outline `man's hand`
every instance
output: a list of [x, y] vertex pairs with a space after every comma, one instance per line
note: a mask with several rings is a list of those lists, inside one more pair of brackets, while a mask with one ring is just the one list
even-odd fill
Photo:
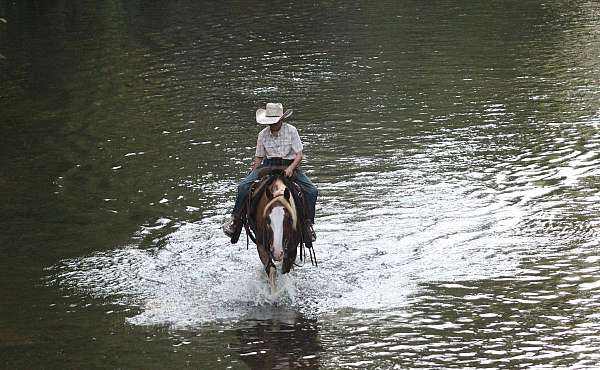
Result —
[[256, 169], [261, 163], [263, 158], [261, 157], [256, 157], [252, 163], [250, 167], [251, 172], [252, 171]]
[[286, 168], [284, 172], [286, 176], [291, 178], [293, 176], [295, 168], [294, 168], [291, 166], [290, 166]]

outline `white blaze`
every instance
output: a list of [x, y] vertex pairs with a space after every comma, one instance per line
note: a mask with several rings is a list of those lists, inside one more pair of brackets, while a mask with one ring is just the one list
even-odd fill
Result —
[[273, 208], [270, 214], [271, 226], [273, 233], [273, 243], [271, 249], [273, 257], [277, 261], [281, 261], [283, 257], [283, 231], [284, 211], [284, 207], [278, 206]]

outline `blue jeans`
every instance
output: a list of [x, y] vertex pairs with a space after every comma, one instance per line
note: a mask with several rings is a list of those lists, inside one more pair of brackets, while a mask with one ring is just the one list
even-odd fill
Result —
[[[297, 168], [293, 179], [302, 189], [307, 206], [307, 217], [314, 225], [315, 211], [315, 207], [318, 194], [318, 190], [308, 177], [304, 173], [301, 169]], [[241, 181], [238, 186], [236, 200], [233, 211], [234, 215], [239, 213], [249, 192], [252, 183], [259, 178], [260, 170], [265, 167], [264, 162], [244, 178]]]

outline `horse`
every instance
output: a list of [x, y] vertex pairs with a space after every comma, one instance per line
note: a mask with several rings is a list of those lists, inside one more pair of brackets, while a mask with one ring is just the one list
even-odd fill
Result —
[[283, 174], [283, 170], [275, 167], [263, 169], [262, 176], [252, 187], [248, 202], [246, 219], [244, 223], [247, 235], [255, 242], [260, 259], [265, 269], [272, 292], [275, 292], [277, 271], [275, 263], [281, 263], [282, 273], [287, 274], [295, 264], [298, 248], [300, 248], [301, 259], [303, 259], [303, 245], [309, 248], [311, 260], [316, 265], [316, 255], [313, 261], [312, 244], [307, 236], [304, 225], [303, 199], [299, 187]]

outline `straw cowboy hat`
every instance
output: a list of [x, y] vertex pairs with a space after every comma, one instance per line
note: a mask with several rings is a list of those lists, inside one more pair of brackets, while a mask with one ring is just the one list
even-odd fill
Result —
[[267, 125], [275, 124], [281, 120], [286, 118], [292, 115], [293, 111], [289, 109], [284, 112], [283, 109], [283, 105], [280, 103], [266, 103], [266, 109], [259, 108], [256, 112], [256, 119], [257, 123]]

